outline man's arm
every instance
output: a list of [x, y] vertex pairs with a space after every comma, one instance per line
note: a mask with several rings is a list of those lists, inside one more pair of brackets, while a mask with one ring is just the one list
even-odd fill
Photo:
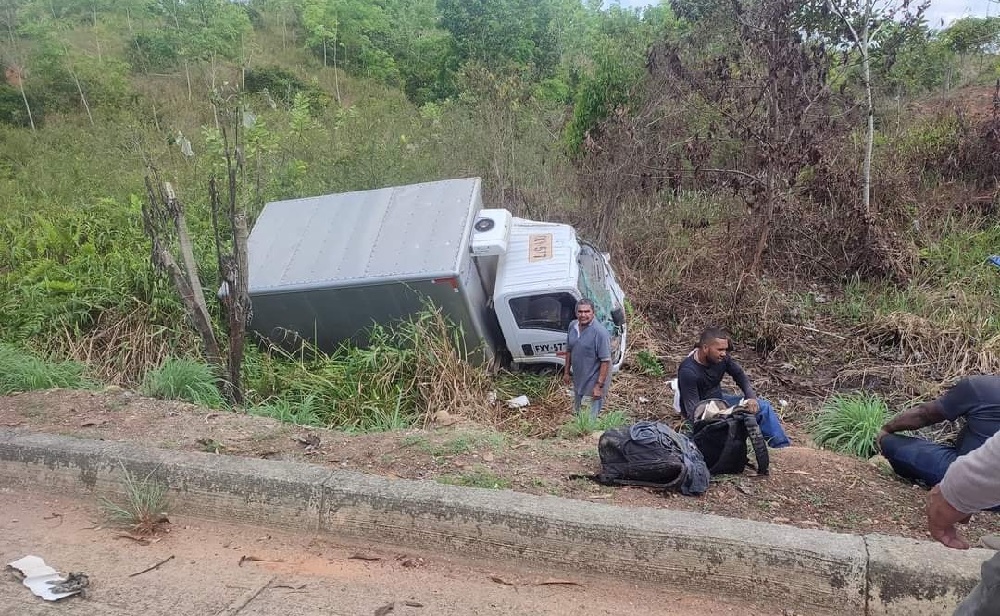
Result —
[[980, 447], [957, 459], [949, 468], [940, 484], [932, 489], [928, 497], [927, 513], [929, 530], [934, 539], [949, 547], [960, 549], [967, 549], [970, 545], [957, 531], [955, 524], [968, 520], [971, 513], [1000, 505], [1000, 432], [989, 439]]
[[693, 420], [695, 410], [700, 400], [697, 384], [697, 376], [691, 369], [686, 369], [683, 361], [678, 372], [678, 387], [682, 408], [682, 414], [688, 419]]
[[933, 400], [908, 409], [897, 415], [883, 425], [877, 438], [879, 445], [884, 436], [900, 431], [915, 430], [944, 421], [947, 417], [939, 400]]
[[731, 358], [727, 357], [727, 362], [726, 371], [734, 380], [743, 393], [743, 397], [749, 400], [755, 400], [757, 397], [749, 378], [738, 362]]
[[597, 356], [600, 362], [598, 379], [592, 394], [594, 398], [600, 398], [603, 396], [604, 388], [609, 373], [611, 356], [610, 343], [610, 335], [602, 325], [596, 325], [602, 328], [598, 330]]

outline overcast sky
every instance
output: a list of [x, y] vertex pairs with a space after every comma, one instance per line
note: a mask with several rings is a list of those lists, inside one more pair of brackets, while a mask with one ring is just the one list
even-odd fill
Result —
[[[965, 16], [1000, 16], [1000, 3], [996, 0], [931, 0], [930, 6], [926, 13], [928, 23], [931, 27], [936, 28], [946, 25], [953, 20]], [[632, 7], [639, 7], [656, 3], [656, 0], [620, 0], [621, 6]], [[606, 0], [606, 4], [611, 3]]]

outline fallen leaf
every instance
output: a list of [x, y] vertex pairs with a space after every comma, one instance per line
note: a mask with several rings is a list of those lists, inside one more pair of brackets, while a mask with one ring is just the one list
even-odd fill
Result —
[[536, 584], [540, 586], [551, 585], [581, 586], [583, 586], [579, 583], [574, 581], [569, 580], [553, 579], [542, 581]]
[[514, 586], [514, 584], [498, 576], [489, 576], [489, 579], [497, 584], [509, 586]]
[[365, 561], [381, 561], [382, 558], [373, 554], [367, 553], [354, 553], [347, 558]]
[[239, 561], [238, 566], [242, 566], [243, 562], [259, 562], [264, 560], [260, 558], [255, 556], [242, 555]]
[[91, 420], [90, 421], [86, 421], [81, 423], [79, 427], [91, 427], [104, 425], [105, 421], [99, 421], [101, 422]]
[[404, 605], [408, 607], [421, 608], [425, 606], [421, 603], [414, 601], [406, 601], [405, 600]]
[[403, 558], [401, 564], [403, 567], [412, 568], [420, 567], [425, 563], [424, 559], [418, 557], [416, 558]]
[[390, 613], [394, 610], [394, 603], [390, 603], [376, 609], [373, 616], [384, 616]]
[[283, 588], [295, 590], [301, 590], [306, 588], [307, 584], [302, 584], [298, 586], [294, 586], [285, 584], [280, 584], [276, 585], [273, 585], [272, 588]]
[[494, 457], [491, 453], [487, 452], [481, 455], [481, 459], [485, 462], [490, 462], [494, 461]]

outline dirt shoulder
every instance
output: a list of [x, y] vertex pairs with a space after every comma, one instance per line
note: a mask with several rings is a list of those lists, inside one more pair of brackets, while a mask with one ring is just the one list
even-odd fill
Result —
[[[885, 534], [927, 539], [923, 511], [925, 491], [900, 480], [884, 467], [810, 447], [803, 437], [800, 445], [772, 452], [770, 476], [726, 476], [714, 482], [707, 493], [697, 498], [639, 488], [608, 488], [571, 475], [594, 473], [599, 468], [595, 435], [578, 438], [532, 438], [501, 433], [455, 417], [451, 425], [386, 433], [353, 435], [336, 431], [287, 425], [275, 420], [232, 412], [210, 411], [190, 404], [145, 398], [123, 389], [101, 391], [51, 390], [0, 397], [0, 427], [86, 438], [132, 442], [153, 447], [268, 459], [299, 461], [399, 478], [436, 480], [443, 483], [544, 494], [629, 507], [676, 509], [843, 532]], [[974, 541], [984, 534], [1000, 533], [1000, 516], [985, 514], [976, 516], [965, 531]]]

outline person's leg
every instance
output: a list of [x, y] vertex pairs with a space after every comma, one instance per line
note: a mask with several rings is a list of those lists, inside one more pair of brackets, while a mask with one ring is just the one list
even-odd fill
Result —
[[606, 393], [599, 398], [593, 398], [591, 403], [590, 412], [592, 419], [596, 420], [600, 413], [601, 412], [606, 395]]
[[[790, 440], [785, 433], [780, 421], [769, 401], [762, 398], [758, 398], [758, 403], [759, 409], [755, 417], [762, 434], [770, 448], [782, 448], [791, 445]], [[738, 396], [725, 395], [724, 400], [731, 406], [739, 403], [742, 397]]]
[[934, 443], [924, 439], [892, 434], [884, 436], [881, 442], [882, 455], [887, 459], [895, 472], [905, 478], [923, 483], [931, 488], [942, 480], [947, 469], [958, 456], [954, 448]]
[[581, 408], [583, 397], [582, 395], [578, 395], [574, 393], [574, 400], [573, 411], [574, 415], [579, 414]]
[[1000, 616], [1000, 551], [983, 564], [981, 570], [981, 579], [979, 583], [954, 612], [954, 616]]

